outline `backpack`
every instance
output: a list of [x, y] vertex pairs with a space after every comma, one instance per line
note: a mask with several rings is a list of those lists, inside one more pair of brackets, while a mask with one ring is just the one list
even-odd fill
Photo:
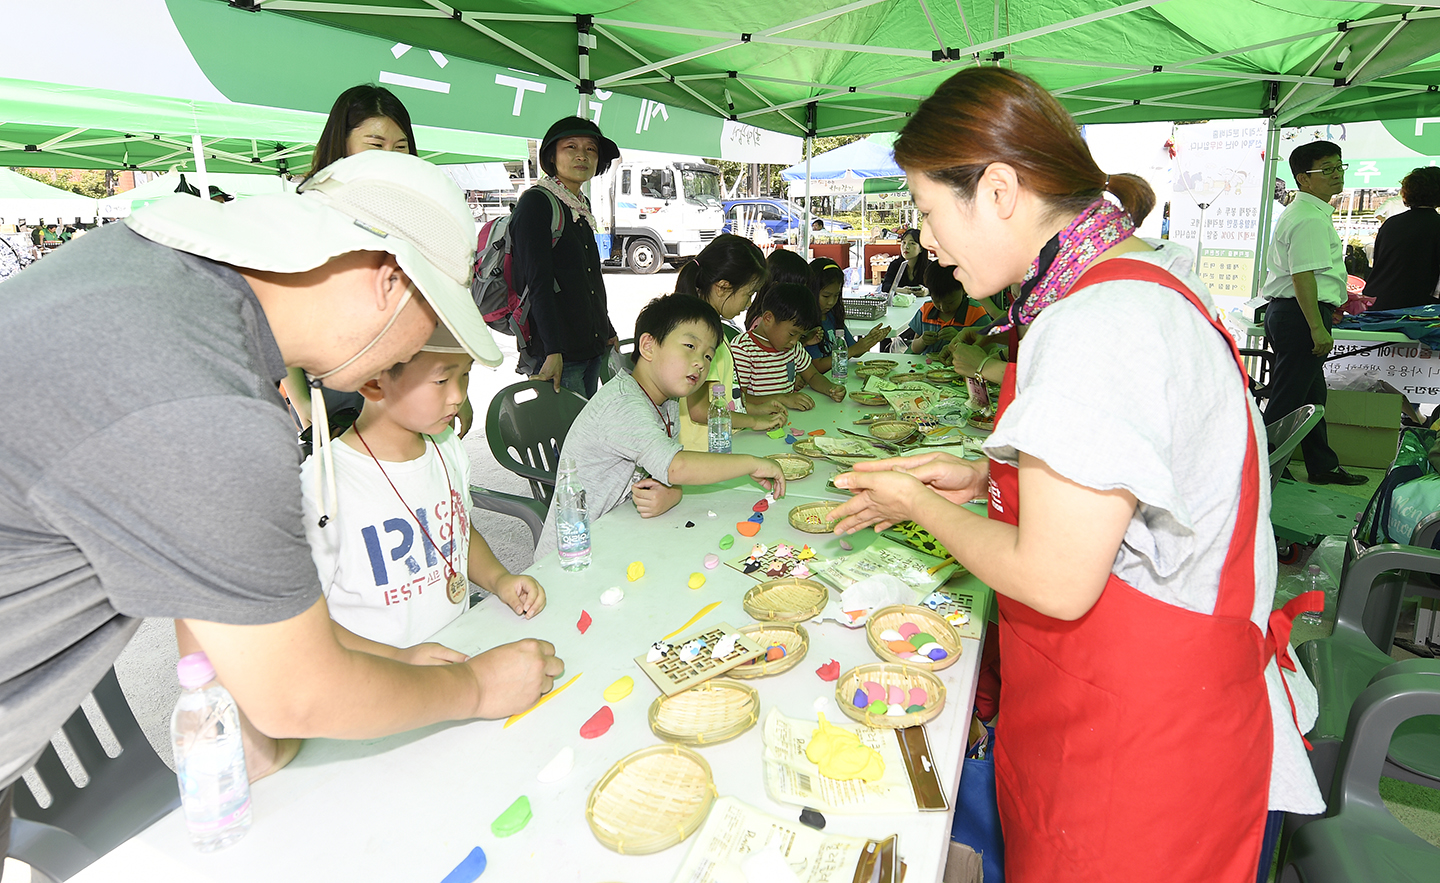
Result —
[[[521, 349], [527, 348], [531, 338], [529, 326], [529, 292], [517, 292], [512, 273], [512, 240], [508, 232], [513, 213], [485, 223], [478, 236], [477, 249], [471, 284], [472, 296], [487, 325], [494, 330], [516, 337]], [[561, 236], [564, 222], [564, 211], [555, 196], [542, 188], [534, 188], [544, 193], [552, 208], [552, 248]]]
[[1409, 544], [1414, 529], [1425, 516], [1440, 510], [1440, 476], [1435, 467], [1435, 461], [1440, 458], [1440, 433], [1426, 428], [1406, 427], [1401, 430], [1396, 458], [1360, 516], [1357, 538], [1367, 546], [1382, 543]]

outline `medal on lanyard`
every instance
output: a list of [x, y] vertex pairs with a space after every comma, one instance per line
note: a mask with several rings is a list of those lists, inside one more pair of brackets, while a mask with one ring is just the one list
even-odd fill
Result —
[[[441, 557], [448, 575], [446, 586], [446, 596], [450, 603], [459, 604], [468, 596], [468, 579], [465, 573], [451, 563], [450, 557], [444, 554], [442, 547], [431, 538], [424, 523], [417, 519], [417, 523], [426, 539]], [[424, 436], [434, 447], [441, 464], [447, 482], [449, 513], [449, 523], [451, 530], [452, 548], [458, 551], [459, 546], [454, 527], [454, 492], [448, 471], [448, 467], [438, 446], [430, 436]], [[359, 431], [355, 429], [357, 437], [370, 455], [408, 513], [414, 513], [391, 480], [378, 459], [369, 448]]]

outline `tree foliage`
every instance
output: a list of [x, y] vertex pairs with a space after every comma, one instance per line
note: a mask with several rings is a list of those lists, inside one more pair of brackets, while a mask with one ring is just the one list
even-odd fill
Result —
[[85, 197], [99, 199], [113, 195], [111, 182], [106, 172], [98, 170], [88, 170], [76, 173], [52, 169], [39, 169], [13, 168], [12, 171], [47, 185], [72, 192]]

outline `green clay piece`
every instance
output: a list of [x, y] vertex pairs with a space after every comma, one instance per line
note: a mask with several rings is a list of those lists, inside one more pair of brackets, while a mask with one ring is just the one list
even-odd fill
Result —
[[906, 713], [912, 713], [919, 712], [924, 710], [924, 705], [912, 705], [906, 708]]
[[518, 798], [498, 817], [491, 823], [491, 831], [494, 836], [502, 838], [510, 836], [524, 829], [532, 817], [531, 807], [527, 797], [523, 795]]
[[917, 648], [933, 642], [938, 643], [933, 635], [924, 632], [920, 632], [908, 639], [911, 644]]
[[767, 434], [770, 438], [777, 439], [781, 438], [786, 434], [786, 430], [782, 428], [768, 431]]
[[884, 715], [888, 708], [887, 703], [877, 701], [870, 704], [866, 710], [871, 714], [878, 715]]
[[735, 540], [734, 535], [728, 534], [723, 536], [719, 542], [719, 547], [723, 550], [727, 550], [733, 547]]

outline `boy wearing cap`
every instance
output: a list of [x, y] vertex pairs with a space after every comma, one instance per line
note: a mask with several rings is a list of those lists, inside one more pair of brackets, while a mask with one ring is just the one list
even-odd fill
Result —
[[[408, 155], [370, 150], [321, 170], [299, 193], [270, 194], [222, 206], [206, 200], [162, 200], [97, 231], [11, 281], [0, 301], [0, 377], [9, 389], [46, 391], [0, 399], [0, 647], [0, 790], [11, 786], [117, 657], [144, 617], [174, 618], [180, 636], [201, 646], [233, 696], [261, 731], [276, 737], [372, 738], [446, 720], [504, 716], [531, 706], [564, 667], [547, 642], [528, 640], [498, 647], [455, 665], [414, 667], [344, 647], [335, 635], [305, 537], [297, 444], [276, 386], [290, 364], [334, 388], [352, 390], [419, 350], [441, 321], [482, 362], [500, 361], [468, 292], [474, 225], [461, 193], [435, 167]], [[267, 772], [274, 759], [252, 758], [251, 777]], [[319, 507], [332, 517], [334, 495], [326, 488]]]

